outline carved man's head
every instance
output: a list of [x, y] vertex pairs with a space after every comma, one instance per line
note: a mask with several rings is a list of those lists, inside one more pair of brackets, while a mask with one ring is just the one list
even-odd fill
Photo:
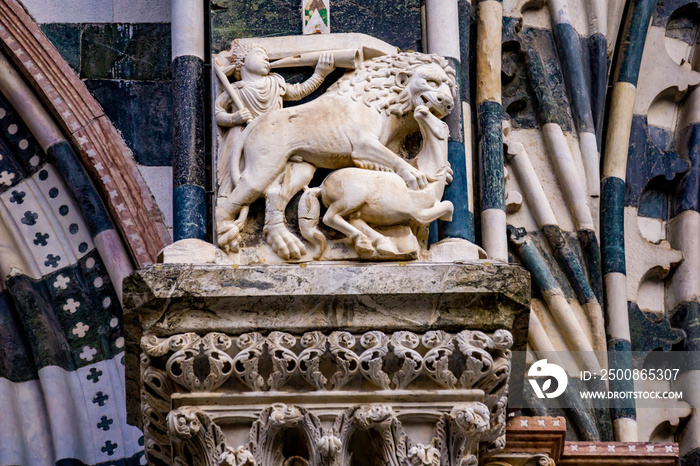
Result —
[[233, 75], [236, 80], [241, 80], [241, 70], [246, 64], [246, 59], [250, 56], [250, 63], [247, 65], [257, 74], [266, 75], [269, 71], [269, 64], [266, 50], [260, 46], [246, 42], [242, 42], [238, 40], [233, 40], [227, 57], [233, 67]]

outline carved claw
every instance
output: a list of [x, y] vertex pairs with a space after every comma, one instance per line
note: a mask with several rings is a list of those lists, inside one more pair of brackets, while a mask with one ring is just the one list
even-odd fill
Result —
[[220, 219], [217, 225], [218, 244], [226, 253], [239, 251], [239, 240], [240, 232], [245, 224], [249, 211], [249, 206], [242, 207], [238, 213], [238, 218], [232, 221], [232, 216], [230, 213], [231, 204], [221, 203], [217, 206], [216, 216]]
[[285, 260], [297, 260], [307, 253], [306, 248], [302, 242], [286, 228], [285, 224], [279, 223], [278, 224], [268, 225], [264, 226], [264, 231], [267, 243], [271, 246], [274, 252], [280, 257]]
[[426, 175], [415, 168], [409, 165], [401, 169], [397, 173], [406, 183], [409, 189], [416, 190], [421, 190], [425, 188], [428, 184], [430, 180]]
[[239, 244], [237, 240], [240, 233], [239, 229], [235, 222], [220, 222], [220, 223], [217, 229], [218, 239], [218, 244], [226, 253], [233, 252], [238, 252], [239, 248]]

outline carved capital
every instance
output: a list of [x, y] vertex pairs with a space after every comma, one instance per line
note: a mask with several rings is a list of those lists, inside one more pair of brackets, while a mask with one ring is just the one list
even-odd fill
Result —
[[475, 402], [468, 405], [454, 408], [451, 413], [443, 415], [436, 428], [437, 434], [434, 442], [441, 453], [441, 457], [451, 459], [449, 464], [470, 465], [478, 465], [478, 449], [479, 445], [491, 428], [489, 407], [482, 403]]
[[426, 446], [419, 444], [410, 448], [407, 454], [407, 466], [440, 466], [440, 453], [438, 449], [431, 445]]
[[[283, 332], [272, 332], [267, 336], [254, 331], [234, 338], [217, 332], [201, 336], [191, 333], [162, 338], [147, 336], [142, 339], [141, 367], [145, 444], [148, 460], [154, 464], [170, 464], [173, 457], [182, 464], [271, 465], [287, 464], [344, 465], [365, 451], [353, 452], [357, 444], [370, 442], [366, 448], [385, 465], [434, 465], [437, 458], [451, 458], [454, 464], [473, 465], [480, 454], [496, 452], [504, 446], [505, 411], [512, 339], [508, 332], [496, 332], [492, 337], [478, 331], [464, 331], [457, 334], [435, 331], [420, 335], [405, 330], [389, 334], [376, 330], [359, 335], [338, 331], [326, 335], [317, 331], [297, 336]], [[381, 391], [378, 396], [385, 397], [388, 389], [416, 390], [437, 389], [481, 390], [484, 394], [483, 402], [476, 401], [460, 403], [449, 412], [435, 411], [435, 418], [441, 415], [433, 441], [427, 445], [416, 444], [406, 435], [393, 407], [385, 401], [333, 408], [322, 415], [336, 417], [331, 429], [323, 429], [316, 410], [290, 404], [274, 403], [263, 409], [251, 425], [248, 448], [233, 449], [224, 445], [221, 431], [204, 412], [192, 407], [183, 407], [169, 413], [173, 394], [194, 392], [198, 398], [214, 390], [227, 394], [254, 391], [274, 400], [278, 391], [306, 392], [321, 391], [337, 390], [344, 387], [351, 393]], [[287, 458], [285, 443], [289, 437], [303, 443], [303, 457]]]
[[195, 407], [182, 407], [169, 413], [167, 417], [168, 433], [174, 448], [173, 460], [176, 465], [209, 466], [219, 466], [225, 452], [224, 437], [218, 426], [214, 424], [210, 417]]

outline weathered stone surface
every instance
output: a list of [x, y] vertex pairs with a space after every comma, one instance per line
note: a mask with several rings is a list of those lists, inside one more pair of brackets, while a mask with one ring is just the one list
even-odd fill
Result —
[[529, 273], [517, 266], [480, 261], [468, 264], [403, 263], [248, 266], [207, 266], [157, 265], [137, 271], [124, 281], [126, 344], [127, 399], [138, 401], [140, 340], [142, 335], [166, 336], [186, 332], [219, 332], [234, 335], [257, 331], [266, 333], [272, 329], [296, 334], [321, 329], [325, 332], [340, 330], [359, 333], [371, 330], [425, 332], [431, 330], [457, 331], [476, 329], [489, 333], [501, 329], [510, 330], [514, 338], [513, 350], [523, 350], [526, 342], [530, 294]]
[[86, 80], [85, 85], [104, 109], [107, 115], [119, 130], [128, 146], [132, 149], [136, 162], [142, 165], [155, 166], [166, 166], [171, 164], [172, 152], [172, 107], [171, 86], [169, 82], [153, 82], [98, 80]]
[[[332, 3], [331, 32], [336, 33], [352, 32], [368, 34], [398, 47], [403, 50], [420, 50], [420, 0], [401, 1], [387, 0], [363, 0], [359, 1], [339, 0]], [[295, 0], [254, 0], [245, 2], [230, 0], [214, 0], [212, 4], [212, 51], [217, 52], [228, 47], [232, 39], [250, 37], [266, 37], [301, 34], [299, 3]]]
[[[530, 292], [529, 275], [521, 267], [482, 261], [469, 264], [394, 263], [363, 265], [289, 265], [229, 267], [223, 266], [153, 266], [136, 272], [124, 281], [126, 311], [131, 322], [141, 325], [143, 333], [166, 335], [174, 332], [225, 332], [234, 334], [273, 328], [282, 331], [300, 332], [318, 329], [358, 331], [376, 329], [386, 331], [398, 330], [425, 331], [436, 328], [447, 330], [479, 329], [488, 332], [498, 329], [513, 329], [517, 349], [523, 334], [513, 327], [519, 325], [518, 319], [527, 314]], [[139, 335], [131, 334], [131, 342], [136, 344]]]
[[113, 18], [112, 0], [59, 0], [47, 2], [46, 0], [24, 0], [22, 3], [37, 23], [50, 23], [69, 22], [74, 23], [97, 22], [111, 22]]
[[148, 22], [162, 22], [169, 23], [171, 20], [171, 0], [113, 0], [113, 22], [127, 22], [131, 23]]
[[198, 264], [207, 264], [230, 265], [232, 264], [224, 252], [217, 248], [213, 244], [194, 238], [188, 238], [176, 242], [165, 247], [160, 253], [158, 257], [158, 262], [168, 264], [191, 264], [194, 262]]
[[82, 28], [80, 24], [62, 23], [51, 23], [41, 25], [41, 29], [47, 37], [57, 49], [61, 55], [78, 74], [80, 73], [80, 62], [81, 38]]
[[170, 45], [170, 24], [148, 23], [125, 24], [113, 23], [111, 24], [92, 24], [85, 27], [81, 39], [81, 77], [91, 79], [164, 80], [170, 77], [169, 67], [171, 58]]

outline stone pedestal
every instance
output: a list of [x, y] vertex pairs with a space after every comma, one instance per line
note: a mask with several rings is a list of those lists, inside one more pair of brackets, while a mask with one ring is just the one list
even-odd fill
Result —
[[529, 276], [521, 267], [484, 262], [469, 264], [412, 263], [291, 265], [248, 267], [161, 265], [137, 271], [124, 281], [127, 335], [127, 402], [130, 422], [143, 427], [148, 464], [364, 465], [407, 464], [428, 465], [449, 458], [452, 464], [474, 461], [501, 451], [505, 443], [505, 408], [507, 401], [511, 350], [525, 348], [530, 296]]

